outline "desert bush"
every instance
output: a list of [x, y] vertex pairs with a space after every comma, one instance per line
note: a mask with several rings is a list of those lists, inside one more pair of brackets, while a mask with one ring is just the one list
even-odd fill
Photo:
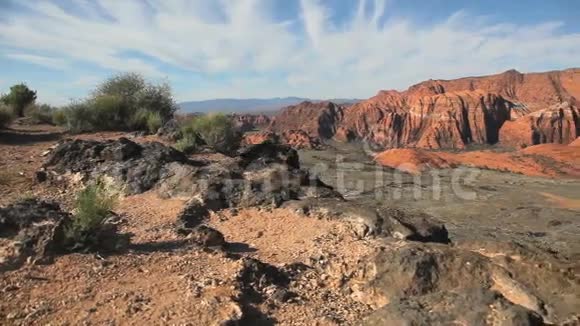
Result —
[[89, 109], [91, 112], [91, 127], [92, 131], [105, 130], [121, 130], [125, 129], [127, 123], [127, 119], [131, 119], [131, 115], [128, 111], [127, 103], [118, 95], [101, 95], [93, 98], [88, 102]]
[[38, 105], [34, 104], [29, 106], [25, 109], [25, 116], [29, 117], [32, 123], [41, 124], [54, 124], [52, 117], [53, 113], [56, 109], [47, 104]]
[[13, 116], [11, 110], [7, 107], [3, 105], [0, 105], [0, 128], [4, 128], [8, 126], [12, 121], [13, 120]]
[[60, 120], [68, 120], [67, 124], [75, 126], [83, 125], [83, 128], [77, 128], [76, 132], [107, 130], [143, 130], [153, 133], [172, 117], [177, 107], [173, 99], [170, 87], [166, 84], [155, 85], [147, 82], [141, 75], [133, 73], [127, 73], [115, 76], [100, 84], [88, 99], [82, 103], [75, 103], [71, 108], [86, 113], [85, 117], [86, 121], [80, 122], [76, 119], [82, 119], [83, 115], [79, 115], [69, 109], [64, 111], [65, 118]]
[[52, 112], [52, 120], [53, 124], [60, 126], [66, 126], [67, 122], [67, 115], [64, 109], [57, 109]]
[[193, 119], [182, 128], [182, 140], [190, 142], [198, 137], [202, 139], [205, 143], [220, 152], [229, 153], [239, 148], [242, 137], [241, 133], [238, 131], [232, 118], [223, 114], [209, 114], [202, 116], [196, 117]]
[[149, 133], [153, 134], [157, 132], [162, 126], [163, 124], [163, 120], [160, 112], [153, 112], [149, 111], [147, 115], [146, 120], [147, 128], [149, 132]]
[[177, 149], [187, 154], [190, 154], [196, 152], [200, 146], [200, 141], [198, 136], [194, 134], [184, 134], [181, 139], [178, 140], [174, 146]]
[[36, 92], [28, 88], [26, 84], [22, 83], [11, 86], [9, 93], [1, 97], [2, 102], [7, 105], [11, 107], [15, 116], [20, 117], [24, 117], [24, 109], [28, 106], [34, 103], [37, 97]]
[[102, 237], [102, 233], [105, 229], [104, 224], [105, 220], [112, 215], [112, 210], [115, 206], [118, 200], [118, 193], [108, 188], [101, 180], [87, 186], [78, 193], [74, 204], [75, 208], [73, 217], [68, 225], [66, 225], [64, 230], [65, 242], [65, 246], [72, 250], [83, 248], [84, 249], [96, 248], [101, 246]]
[[156, 133], [159, 128], [163, 125], [163, 120], [159, 112], [150, 111], [145, 109], [139, 109], [133, 115], [129, 121], [129, 126], [131, 130], [145, 130], [152, 134]]
[[64, 116], [64, 123], [58, 125], [65, 126], [68, 130], [74, 133], [88, 132], [94, 130], [94, 118], [93, 111], [88, 102], [85, 101], [81, 102], [72, 103], [62, 109], [61, 111]]

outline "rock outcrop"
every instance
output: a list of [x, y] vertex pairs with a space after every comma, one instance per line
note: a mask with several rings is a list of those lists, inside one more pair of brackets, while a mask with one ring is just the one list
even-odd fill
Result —
[[568, 102], [576, 106], [580, 97], [580, 69], [569, 69], [561, 71], [554, 71], [539, 73], [521, 73], [515, 70], [509, 70], [500, 74], [478, 77], [470, 77], [451, 80], [430, 80], [411, 86], [407, 92], [411, 94], [428, 95], [434, 95], [450, 92], [479, 90], [500, 95], [511, 102], [524, 104], [531, 111], [539, 110], [563, 102]]
[[468, 151], [460, 153], [454, 153], [413, 148], [391, 149], [375, 155], [374, 159], [378, 164], [414, 175], [418, 175], [430, 169], [445, 169], [463, 166], [516, 173], [532, 176], [555, 177], [559, 176], [576, 177], [580, 176], [580, 152], [570, 145], [554, 144], [543, 144], [528, 147], [524, 149], [512, 152], [476, 151]]
[[142, 193], [154, 187], [166, 171], [166, 167], [171, 163], [178, 163], [184, 165], [204, 164], [191, 161], [181, 152], [157, 142], [151, 142], [143, 144], [138, 144], [125, 138], [120, 138], [116, 140], [99, 141], [77, 140], [66, 140], [59, 144], [49, 155], [43, 167], [49, 176], [54, 177], [65, 175], [79, 175], [81, 180], [85, 181], [105, 176], [112, 178], [128, 194]]
[[245, 134], [242, 141], [242, 145], [257, 145], [266, 142], [279, 143], [284, 144], [296, 149], [318, 149], [322, 147], [320, 139], [310, 136], [305, 132], [301, 130], [289, 130], [287, 131], [283, 131], [280, 135], [270, 131], [265, 131], [254, 133], [249, 133]]
[[310, 136], [322, 139], [334, 138], [340, 141], [363, 141], [378, 149], [409, 147], [436, 149], [447, 148], [462, 149], [471, 144], [494, 144], [501, 142], [512, 146], [555, 142], [568, 144], [579, 135], [578, 102], [580, 95], [580, 69], [571, 69], [563, 71], [523, 74], [513, 70], [497, 75], [464, 78], [453, 80], [429, 80], [410, 87], [407, 91], [380, 91], [376, 96], [348, 107], [338, 106], [329, 102], [317, 103], [305, 102], [285, 109], [277, 115], [270, 126], [271, 131], [279, 132], [301, 129]]
[[493, 144], [498, 141], [499, 130], [505, 121], [509, 119], [512, 104], [501, 97], [493, 94], [477, 91], [447, 93], [428, 96], [412, 96], [394, 91], [385, 91], [368, 100], [357, 104], [347, 109], [340, 127], [339, 137], [343, 140], [351, 140], [356, 139], [365, 141], [382, 148], [403, 147], [407, 146], [436, 149], [441, 148], [463, 148], [470, 143], [486, 143]]
[[10, 241], [12, 245], [3, 246], [12, 248], [11, 252], [0, 255], [0, 271], [17, 268], [25, 262], [30, 257], [32, 261], [41, 263], [49, 261], [52, 256], [58, 252], [63, 250], [65, 225], [70, 221], [71, 215], [61, 210], [57, 204], [36, 200], [38, 199], [27, 199], [0, 209], [0, 240]]
[[291, 131], [300, 130], [304, 132], [309, 136], [313, 138], [329, 139], [333, 137], [336, 131], [338, 125], [342, 119], [343, 115], [343, 107], [331, 102], [310, 102], [306, 101], [297, 105], [286, 107], [277, 115], [270, 125], [268, 129], [280, 134]]
[[[487, 257], [471, 251], [444, 246], [410, 244], [399, 248], [377, 252], [366, 259], [355, 273], [356, 282], [363, 285], [358, 289], [367, 294], [360, 298], [372, 306], [381, 307], [366, 320], [367, 325], [384, 324], [442, 325], [455, 324], [478, 325], [541, 325], [551, 318], [551, 309], [519, 280], [513, 277], [509, 270]], [[548, 273], [545, 277], [554, 277]]]
[[539, 110], [510, 121], [506, 121], [500, 132], [501, 143], [505, 145], [509, 145], [517, 147], [522, 147], [546, 143], [551, 143], [568, 144], [575, 140], [580, 133], [580, 111], [575, 107], [566, 102], [562, 103], [556, 104], [548, 108]]

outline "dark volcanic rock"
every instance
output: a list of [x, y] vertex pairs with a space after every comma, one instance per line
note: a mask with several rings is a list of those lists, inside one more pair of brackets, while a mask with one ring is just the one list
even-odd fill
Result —
[[457, 320], [459, 324], [480, 325], [471, 321], [498, 318], [507, 321], [506, 325], [535, 325], [549, 314], [543, 302], [502, 266], [494, 263], [488, 258], [477, 253], [436, 244], [415, 244], [387, 250], [380, 250], [363, 261], [357, 270], [358, 282], [365, 280], [367, 284], [363, 287], [364, 301], [368, 304], [377, 307], [387, 306], [378, 312], [371, 318], [372, 322], [389, 321], [394, 324], [425, 325], [435, 324], [440, 325], [452, 324]]
[[194, 164], [181, 152], [157, 142], [138, 144], [125, 138], [103, 141], [67, 140], [57, 146], [51, 153], [43, 167], [53, 174], [79, 173], [84, 180], [95, 179], [103, 175], [109, 176], [120, 185], [125, 186], [125, 191], [129, 194], [141, 193], [154, 187], [160, 178], [162, 170], [167, 163], [178, 162], [185, 165]]
[[362, 325], [472, 325], [476, 326], [497, 325], [529, 326], [544, 325], [542, 317], [536, 313], [518, 305], [512, 303], [496, 292], [477, 289], [466, 289], [460, 292], [446, 292], [431, 294], [420, 297], [399, 297], [393, 300], [387, 305], [374, 312], [364, 321]]
[[286, 289], [290, 282], [290, 278], [288, 274], [274, 266], [252, 258], [246, 258], [243, 262], [243, 266], [236, 278], [245, 297], [244, 299], [253, 302], [259, 302], [265, 299], [267, 289], [274, 289], [273, 293], [276, 300], [288, 298], [291, 294]]
[[240, 150], [239, 155], [241, 159], [239, 164], [243, 169], [250, 170], [256, 170], [265, 168], [273, 164], [283, 164], [290, 170], [299, 169], [300, 167], [299, 158], [297, 152], [289, 146], [270, 143], [262, 143], [257, 145], [251, 146]]
[[205, 225], [201, 225], [195, 229], [191, 234], [192, 239], [197, 243], [205, 247], [223, 247], [226, 243], [224, 236], [221, 232]]
[[378, 212], [380, 218], [378, 219], [380, 232], [391, 236], [397, 238], [413, 241], [427, 242], [450, 243], [447, 230], [444, 224], [425, 214], [408, 213], [395, 209], [383, 209]]
[[13, 257], [9, 257], [6, 264], [0, 265], [0, 270], [18, 268], [28, 257], [32, 257], [32, 261], [41, 263], [49, 261], [52, 256], [63, 249], [64, 239], [64, 229], [65, 225], [70, 219], [70, 214], [63, 212], [57, 204], [40, 201], [36, 199], [27, 199], [0, 209], [0, 237], [14, 241], [18, 244]]

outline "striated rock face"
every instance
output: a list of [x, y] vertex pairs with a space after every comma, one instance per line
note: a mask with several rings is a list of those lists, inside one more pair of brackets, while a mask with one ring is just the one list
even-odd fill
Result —
[[293, 130], [302, 130], [310, 136], [322, 139], [334, 138], [340, 141], [364, 141], [379, 149], [405, 147], [436, 149], [447, 148], [462, 149], [469, 144], [494, 144], [500, 142], [511, 146], [525, 144], [556, 143], [569, 143], [579, 135], [578, 120], [578, 99], [580, 95], [580, 69], [571, 69], [562, 71], [523, 74], [513, 70], [491, 76], [463, 78], [454, 80], [429, 80], [410, 87], [405, 92], [391, 91], [380, 91], [376, 96], [348, 107], [341, 107], [329, 102], [317, 103], [304, 102], [298, 105], [287, 107], [275, 119], [268, 129], [277, 133]]
[[486, 143], [493, 144], [497, 142], [499, 137], [499, 130], [505, 121], [509, 119], [513, 104], [498, 95], [477, 91], [467, 91], [438, 94], [429, 96], [409, 95], [393, 91], [385, 91], [372, 98], [347, 109], [337, 135], [338, 140], [350, 140], [357, 139], [366, 141], [379, 147], [386, 148], [412, 146], [424, 148], [464, 148], [467, 143]]
[[410, 87], [407, 93], [423, 95], [432, 95], [458, 91], [481, 90], [487, 92], [498, 94], [510, 101], [525, 104], [532, 111], [539, 110], [566, 101], [576, 106], [580, 97], [580, 69], [568, 69], [568, 70], [539, 73], [530, 73], [524, 74], [512, 69], [500, 74], [478, 77], [470, 77], [453, 80], [429, 80]]
[[580, 133], [580, 111], [575, 107], [566, 102], [562, 103], [556, 104], [546, 109], [536, 111], [523, 116], [511, 121], [507, 121], [501, 130], [500, 135], [501, 143], [506, 145], [517, 146], [527, 146], [545, 143], [554, 143], [567, 144], [573, 142]]
[[336, 131], [337, 127], [343, 116], [343, 107], [331, 102], [323, 102], [315, 103], [306, 101], [296, 105], [287, 107], [278, 114], [269, 126], [269, 130], [279, 133], [295, 130], [300, 130], [304, 132], [309, 136], [315, 138], [332, 138]]

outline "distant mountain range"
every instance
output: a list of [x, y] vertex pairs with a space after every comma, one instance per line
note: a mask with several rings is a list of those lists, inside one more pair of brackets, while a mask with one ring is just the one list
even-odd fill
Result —
[[[287, 97], [283, 98], [249, 99], [215, 99], [199, 101], [192, 101], [182, 102], [178, 104], [182, 112], [187, 113], [193, 113], [198, 112], [202, 113], [209, 112], [221, 112], [225, 113], [242, 112], [263, 112], [276, 111], [286, 106], [298, 104], [305, 101], [319, 102], [323, 100], [294, 97]], [[329, 101], [339, 104], [350, 104], [359, 102], [359, 99], [329, 99]]]

